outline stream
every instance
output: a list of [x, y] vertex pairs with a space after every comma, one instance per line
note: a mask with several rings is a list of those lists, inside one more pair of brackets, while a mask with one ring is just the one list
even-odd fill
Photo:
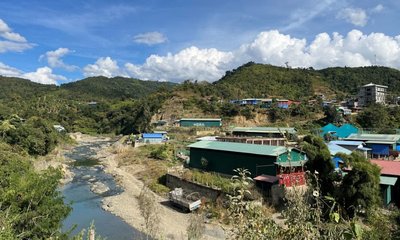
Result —
[[[72, 236], [78, 233], [83, 229], [88, 229], [92, 222], [95, 224], [96, 234], [100, 234], [102, 238], [122, 240], [142, 238], [142, 233], [129, 225], [120, 218], [102, 209], [101, 202], [104, 197], [120, 194], [123, 190], [115, 182], [112, 176], [104, 172], [103, 167], [98, 161], [93, 158], [98, 150], [111, 144], [111, 142], [103, 141], [96, 142], [83, 142], [65, 154], [65, 156], [73, 160], [71, 170], [74, 174], [73, 180], [67, 184], [63, 186], [61, 190], [65, 198], [65, 203], [72, 203], [73, 210], [63, 223], [63, 231], [67, 231], [76, 225], [76, 228], [69, 234]], [[90, 189], [97, 185], [97, 190]]]

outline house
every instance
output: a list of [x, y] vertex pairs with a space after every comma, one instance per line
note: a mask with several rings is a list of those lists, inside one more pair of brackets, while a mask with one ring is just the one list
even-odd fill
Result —
[[349, 155], [353, 152], [345, 148], [331, 142], [327, 144], [328, 149], [332, 158], [332, 161], [334, 165], [335, 169], [339, 169], [340, 165], [341, 164], [343, 163], [343, 159], [339, 158], [341, 157], [335, 156], [339, 153]]
[[334, 138], [342, 139], [347, 137], [351, 134], [356, 133], [358, 133], [358, 128], [351, 124], [345, 124], [339, 127], [336, 126], [336, 125], [329, 123], [320, 129], [320, 135], [321, 137], [325, 137], [328, 133], [329, 134]]
[[394, 153], [400, 151], [400, 135], [396, 134], [370, 134], [362, 133], [358, 134], [354, 133], [343, 139], [343, 140], [348, 141], [361, 141], [365, 143], [367, 148], [371, 148], [371, 158], [377, 158], [388, 157]]
[[221, 127], [222, 125], [222, 120], [219, 118], [183, 118], [179, 120], [179, 126], [182, 127]]
[[400, 174], [400, 162], [395, 161], [377, 160], [369, 160], [373, 163], [379, 166], [381, 170], [380, 181], [381, 192], [384, 205], [389, 205], [387, 204], [393, 203], [399, 207], [400, 205], [400, 181], [398, 181]]
[[361, 153], [364, 157], [368, 158], [369, 154], [372, 149], [371, 148], [367, 148], [365, 143], [361, 141], [342, 141], [336, 140], [338, 141], [332, 141], [328, 144], [334, 144], [344, 148], [352, 152], [355, 151]]
[[[284, 146], [288, 143], [293, 146], [297, 143], [292, 141], [297, 138], [296, 134], [297, 132], [295, 128], [291, 128], [283, 127], [282, 128], [276, 127], [236, 127], [231, 130], [231, 135], [225, 136], [217, 137], [217, 140], [223, 142], [232, 142], [252, 144], [266, 145], [279, 146]], [[291, 143], [286, 141], [285, 134], [288, 139]]]
[[164, 135], [161, 133], [143, 133], [142, 136], [142, 141], [145, 143], [161, 143], [166, 141], [167, 140], [166, 135]]
[[189, 145], [190, 151], [190, 156], [189, 167], [230, 175], [235, 175], [234, 170], [240, 168], [248, 169], [251, 173], [252, 178], [262, 175], [274, 176], [279, 178], [279, 183], [288, 186], [305, 184], [305, 179], [303, 166], [307, 159], [305, 153], [293, 148], [289, 150], [284, 147], [278, 146], [256, 145], [250, 144], [213, 141], [201, 141]]
[[385, 104], [386, 102], [386, 98], [388, 86], [374, 84], [370, 83], [363, 86], [359, 88], [358, 98], [359, 104], [362, 108], [363, 107], [367, 106], [373, 103]]

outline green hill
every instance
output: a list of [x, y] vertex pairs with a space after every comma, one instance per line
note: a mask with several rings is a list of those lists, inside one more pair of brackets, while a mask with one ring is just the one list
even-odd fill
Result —
[[109, 78], [100, 76], [98, 77], [90, 77], [82, 80], [61, 85], [61, 90], [63, 90], [63, 96], [73, 99], [97, 100], [108, 99], [108, 100], [115, 99], [135, 99], [144, 97], [159, 90], [171, 90], [175, 84], [166, 82], [148, 81], [144, 81], [136, 79], [119, 77]]
[[0, 99], [10, 100], [11, 99], [28, 99], [42, 95], [57, 90], [57, 87], [53, 85], [46, 85], [37, 83], [24, 79], [20, 78], [8, 77], [0, 76]]
[[375, 66], [354, 68], [342, 67], [329, 68], [320, 70], [308, 69], [294, 69], [250, 62], [239, 67], [231, 71], [227, 71], [225, 75], [219, 80], [212, 84], [219, 89], [219, 92], [223, 95], [230, 98], [259, 97], [280, 97], [297, 99], [311, 96], [317, 93], [321, 93], [329, 95], [340, 93], [347, 95], [353, 95], [357, 93], [358, 87], [371, 82], [389, 86], [389, 92], [396, 94], [400, 93], [400, 71], [392, 68]]

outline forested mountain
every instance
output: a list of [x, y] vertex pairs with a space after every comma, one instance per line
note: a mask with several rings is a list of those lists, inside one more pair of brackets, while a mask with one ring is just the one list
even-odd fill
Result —
[[6, 77], [0, 75], [0, 99], [27, 99], [49, 93], [53, 91], [57, 90], [57, 87], [53, 85], [46, 85], [33, 82], [22, 78]]
[[97, 100], [106, 99], [137, 99], [148, 95], [158, 90], [171, 90], [175, 84], [167, 82], [148, 81], [144, 81], [136, 79], [120, 77], [109, 78], [100, 76], [96, 77], [90, 77], [82, 80], [61, 85], [60, 89], [64, 90], [63, 95], [68, 98], [75, 99]]
[[400, 93], [400, 71], [392, 68], [375, 66], [354, 68], [342, 67], [329, 68], [320, 70], [293, 68], [287, 68], [250, 62], [231, 71], [227, 71], [224, 77], [213, 84], [223, 93], [232, 98], [255, 97], [270, 97], [278, 96], [297, 99], [303, 97], [311, 96], [316, 93], [321, 93], [325, 94], [334, 93], [339, 93], [347, 95], [353, 95], [357, 93], [359, 87], [372, 82], [389, 86], [389, 92], [396, 94]]

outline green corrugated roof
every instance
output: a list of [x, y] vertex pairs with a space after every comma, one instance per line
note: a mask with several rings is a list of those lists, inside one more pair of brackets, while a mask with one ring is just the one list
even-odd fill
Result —
[[400, 141], [400, 135], [394, 134], [361, 134], [356, 134], [354, 133], [347, 137], [346, 140], [358, 140], [365, 141], [384, 142], [389, 142], [394, 143]]
[[207, 149], [214, 150], [234, 152], [253, 154], [260, 155], [274, 156], [278, 156], [286, 152], [286, 148], [281, 146], [258, 145], [257, 144], [235, 143], [229, 142], [207, 141], [200, 141], [187, 146], [193, 148]]
[[261, 133], [285, 133], [287, 132], [293, 134], [297, 133], [295, 128], [281, 127], [235, 127], [237, 128], [233, 128], [232, 131], [237, 132], [242, 132]]
[[395, 185], [398, 178], [397, 177], [381, 176], [380, 177], [380, 184], [393, 186]]

